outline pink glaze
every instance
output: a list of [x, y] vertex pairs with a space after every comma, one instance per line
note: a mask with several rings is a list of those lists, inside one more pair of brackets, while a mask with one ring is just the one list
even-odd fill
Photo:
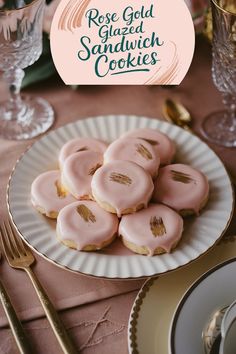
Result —
[[[125, 240], [134, 244], [140, 247], [145, 246], [149, 251], [149, 255], [152, 256], [154, 255], [154, 251], [159, 247], [163, 248], [166, 252], [170, 253], [173, 245], [177, 244], [181, 237], [183, 230], [183, 220], [181, 216], [171, 209], [163, 205], [159, 204], [150, 204], [148, 208], [140, 211], [134, 214], [123, 216], [120, 223], [119, 228], [119, 233]], [[155, 217], [158, 220], [162, 220], [164, 227], [164, 231], [159, 236], [155, 236], [156, 234], [152, 232], [151, 224]]]
[[89, 138], [79, 137], [74, 139], [67, 142], [61, 149], [59, 155], [59, 164], [60, 168], [62, 168], [63, 164], [68, 157], [72, 154], [80, 151], [86, 151], [86, 150], [104, 153], [107, 147], [106, 143], [100, 140], [93, 138]]
[[165, 134], [157, 130], [146, 128], [137, 129], [126, 133], [121, 137], [133, 137], [145, 139], [150, 140], [150, 142], [159, 155], [160, 157], [160, 161], [161, 165], [166, 165], [170, 164], [173, 159], [176, 152], [176, 147], [174, 142]]
[[91, 196], [91, 181], [96, 168], [100, 168], [103, 163], [103, 156], [101, 153], [92, 151], [84, 151], [82, 152], [78, 152], [73, 154], [67, 158], [63, 166], [62, 173], [62, 183], [70, 192], [76, 199], [83, 199], [84, 197]]
[[[175, 164], [173, 165], [165, 166], [159, 170], [159, 174], [157, 179], [155, 182], [155, 187], [153, 196], [153, 200], [167, 205], [171, 207], [177, 211], [186, 210], [193, 210], [197, 215], [201, 207], [202, 202], [208, 197], [209, 191], [209, 185], [206, 176], [199, 171], [195, 169], [190, 166], [181, 164]], [[177, 172], [177, 181], [176, 178], [176, 171]], [[180, 179], [178, 176], [180, 172]]]
[[54, 171], [50, 171], [40, 174], [33, 182], [31, 188], [31, 200], [33, 205], [37, 208], [44, 209], [47, 216], [52, 212], [56, 212], [57, 213], [63, 208], [67, 205], [74, 202], [75, 198], [68, 193], [64, 196], [59, 197], [57, 187], [57, 183], [60, 182], [61, 177], [60, 175], [60, 171], [56, 170], [52, 170]]
[[[116, 211], [118, 216], [121, 216], [123, 210], [130, 208], [134, 209], [138, 206], [143, 203], [146, 207], [151, 197], [154, 188], [152, 178], [143, 168], [136, 164], [128, 161], [117, 160], [102, 166], [99, 170], [97, 170], [93, 177], [91, 186], [93, 195], [101, 202], [110, 204]], [[130, 182], [127, 184], [118, 183], [110, 178], [115, 175], [125, 175]]]
[[136, 163], [145, 169], [152, 177], [156, 177], [157, 175], [160, 164], [160, 158], [157, 152], [153, 146], [145, 141], [141, 139], [135, 138], [121, 138], [114, 141], [107, 149], [104, 154], [104, 159], [105, 163], [110, 162], [116, 160], [122, 160], [131, 161]]
[[[62, 209], [58, 216], [57, 223], [57, 233], [61, 240], [67, 240], [74, 241], [77, 246], [77, 250], [82, 250], [85, 246], [90, 245], [94, 245], [98, 247], [105, 241], [107, 241], [113, 237], [117, 233], [118, 227], [118, 219], [116, 215], [108, 213], [98, 206], [98, 204], [92, 201], [78, 201]], [[88, 208], [92, 216], [89, 220], [85, 219], [79, 214], [77, 210], [79, 206]]]

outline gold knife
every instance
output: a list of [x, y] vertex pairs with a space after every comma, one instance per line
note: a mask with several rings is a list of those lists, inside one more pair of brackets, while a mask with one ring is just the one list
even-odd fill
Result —
[[17, 345], [20, 353], [23, 354], [30, 354], [34, 353], [30, 345], [28, 338], [27, 338], [22, 325], [19, 319], [18, 318], [13, 306], [11, 303], [10, 299], [1, 281], [0, 282], [0, 298], [1, 302], [9, 323], [11, 329]]

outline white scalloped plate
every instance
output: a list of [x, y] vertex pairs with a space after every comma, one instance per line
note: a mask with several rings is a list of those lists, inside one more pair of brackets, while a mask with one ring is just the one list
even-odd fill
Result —
[[[129, 116], [102, 116], [94, 118], [90, 118], [69, 124], [49, 133], [33, 144], [31, 148], [25, 152], [16, 165], [9, 180], [8, 193], [8, 207], [13, 222], [24, 240], [38, 253], [57, 265], [75, 272], [98, 277], [117, 279], [138, 278], [161, 274], [178, 268], [194, 260], [214, 246], [223, 233], [231, 219], [233, 207], [233, 194], [231, 182], [221, 161], [210, 148], [197, 137], [169, 123], [143, 117]], [[56, 241], [55, 224], [39, 214], [30, 204], [30, 190], [32, 181], [41, 173], [57, 167], [57, 157], [60, 149], [65, 142], [78, 136], [88, 136], [98, 138], [110, 142], [117, 138], [126, 131], [144, 127], [158, 129], [165, 133], [177, 143], [177, 154], [176, 161], [189, 164], [206, 174], [210, 183], [210, 197], [207, 206], [198, 218], [192, 218], [185, 222], [185, 230], [180, 244], [172, 254], [150, 257], [140, 256], [124, 250], [119, 240], [102, 252], [79, 252], [69, 249]]]

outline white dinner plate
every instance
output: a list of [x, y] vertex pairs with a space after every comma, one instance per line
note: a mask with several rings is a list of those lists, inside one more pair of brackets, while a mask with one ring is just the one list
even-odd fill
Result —
[[236, 259], [232, 259], [212, 269], [195, 282], [189, 290], [185, 294], [181, 300], [174, 315], [170, 333], [169, 349], [169, 353], [174, 354], [183, 354], [187, 353], [196, 354], [205, 354], [202, 337], [202, 331], [215, 311], [222, 307], [231, 305], [236, 300], [236, 284], [235, 280], [236, 268]]
[[[233, 194], [231, 182], [221, 161], [211, 149], [197, 137], [174, 125], [154, 119], [142, 117], [124, 116], [103, 116], [81, 120], [67, 125], [49, 133], [33, 144], [29, 150], [25, 152], [16, 165], [9, 180], [8, 193], [8, 206], [12, 221], [25, 241], [38, 253], [59, 266], [72, 271], [98, 277], [117, 279], [138, 278], [151, 276], [168, 272], [188, 264], [213, 247], [218, 240], [223, 234], [232, 217], [233, 203]], [[73, 138], [80, 136], [99, 138], [108, 142], [113, 141], [126, 131], [145, 127], [158, 129], [166, 134], [175, 141], [177, 148], [176, 161], [189, 164], [205, 173], [210, 183], [210, 196], [207, 205], [199, 217], [190, 218], [185, 223], [185, 228], [181, 242], [173, 253], [159, 256], [149, 257], [134, 254], [124, 248], [119, 240], [101, 252], [79, 252], [68, 248], [56, 241], [55, 222], [50, 221], [36, 211], [32, 206], [30, 200], [30, 190], [32, 181], [41, 173], [50, 169], [54, 169], [58, 166], [57, 159], [59, 151], [63, 144]]]

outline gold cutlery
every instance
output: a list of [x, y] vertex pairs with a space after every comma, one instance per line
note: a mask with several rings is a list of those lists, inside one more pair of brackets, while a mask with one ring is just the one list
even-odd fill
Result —
[[186, 108], [181, 104], [174, 101], [170, 99], [166, 99], [166, 100], [163, 106], [163, 113], [164, 117], [167, 121], [180, 127], [192, 133], [193, 132], [190, 126], [192, 119], [191, 115], [190, 114]]
[[[181, 103], [178, 103], [173, 100], [169, 99], [166, 99], [162, 109], [164, 118], [169, 122], [178, 126], [193, 134], [194, 134], [194, 132], [190, 127], [192, 120], [191, 114], [189, 112]], [[236, 177], [231, 173], [230, 172], [231, 179], [234, 185], [236, 185]]]
[[2, 244], [5, 255], [8, 262], [11, 267], [24, 270], [28, 275], [32, 283], [47, 317], [48, 320], [59, 343], [62, 349], [65, 354], [73, 354], [78, 353], [78, 351], [73, 344], [66, 331], [65, 327], [61, 321], [59, 316], [45, 291], [34, 273], [31, 268], [31, 265], [34, 263], [35, 259], [31, 251], [24, 244], [20, 237], [16, 235], [16, 233], [13, 227], [10, 222], [6, 222], [1, 225]]
[[[20, 321], [17, 316], [17, 315], [8, 295], [1, 281], [0, 282], [0, 299], [11, 329], [20, 353], [23, 354], [28, 354], [32, 353], [32, 349], [24, 331], [23, 327]], [[1, 252], [0, 254], [0, 260], [1, 258]]]
[[217, 342], [220, 337], [221, 339], [220, 333], [221, 335], [221, 324], [226, 311], [228, 308], [228, 306], [221, 307], [223, 308], [218, 309], [213, 313], [208, 322], [202, 333], [202, 337], [204, 348], [205, 354], [211, 354], [211, 352], [213, 352], [215, 345], [215, 341], [218, 346]]
[[220, 345], [223, 341], [223, 350], [225, 340], [228, 333], [232, 325], [235, 321], [236, 309], [236, 300], [231, 305], [222, 307], [222, 308], [216, 310], [211, 317], [207, 324], [202, 333], [202, 337], [204, 346], [205, 354], [210, 354], [219, 353]]

